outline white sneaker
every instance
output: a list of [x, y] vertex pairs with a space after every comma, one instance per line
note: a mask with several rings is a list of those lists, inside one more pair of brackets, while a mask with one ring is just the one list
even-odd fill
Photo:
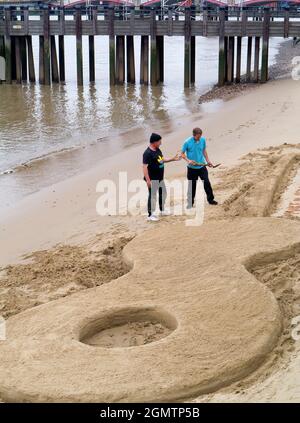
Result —
[[160, 215], [163, 216], [169, 216], [172, 214], [169, 212], [170, 211], [164, 210], [160, 212]]
[[147, 217], [147, 221], [150, 221], [155, 222], [159, 221], [159, 218], [156, 216], [152, 214], [153, 215], [151, 215]]

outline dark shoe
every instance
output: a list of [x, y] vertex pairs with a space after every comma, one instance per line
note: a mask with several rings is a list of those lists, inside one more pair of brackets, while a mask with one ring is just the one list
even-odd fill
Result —
[[214, 200], [208, 203], [211, 205], [218, 205], [218, 202]]

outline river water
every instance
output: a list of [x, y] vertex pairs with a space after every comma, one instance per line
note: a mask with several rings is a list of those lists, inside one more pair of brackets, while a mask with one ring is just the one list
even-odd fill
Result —
[[[53, 84], [50, 88], [36, 84], [10, 85], [0, 84], [0, 195], [1, 201], [0, 208], [10, 206], [23, 197], [53, 183], [75, 174], [94, 165], [100, 160], [136, 143], [146, 143], [150, 132], [156, 131], [194, 113], [203, 111], [203, 106], [198, 104], [199, 95], [207, 91], [217, 82], [218, 60], [218, 38], [196, 37], [196, 82], [194, 88], [184, 89], [183, 84], [183, 37], [165, 37], [165, 83], [158, 87], [145, 87], [138, 84], [112, 87], [108, 83], [108, 37], [96, 37], [95, 43], [96, 79], [94, 84], [88, 83], [88, 38], [83, 36], [84, 87], [76, 87], [76, 54], [75, 37], [65, 37], [66, 67], [66, 84]], [[281, 40], [271, 38], [270, 47], [270, 63], [273, 63]], [[139, 81], [139, 62], [140, 38], [135, 37], [136, 80]], [[33, 37], [36, 76], [38, 80], [38, 37]], [[246, 69], [246, 46], [243, 45], [242, 72]], [[214, 107], [219, 107], [221, 102], [216, 102]]]

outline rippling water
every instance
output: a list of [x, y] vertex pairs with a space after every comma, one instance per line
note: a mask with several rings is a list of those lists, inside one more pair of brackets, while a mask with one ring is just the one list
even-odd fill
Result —
[[[55, 84], [50, 87], [26, 84], [22, 85], [0, 85], [0, 173], [18, 168], [15, 173], [0, 175], [0, 198], [5, 200], [2, 205], [8, 205], [25, 195], [77, 172], [93, 164], [103, 156], [111, 155], [133, 143], [143, 142], [152, 128], [158, 128], [182, 117], [201, 110], [198, 101], [198, 96], [210, 88], [217, 82], [218, 39], [196, 37], [196, 85], [190, 89], [183, 89], [183, 37], [165, 37], [165, 81], [163, 86], [153, 88], [136, 85], [110, 87], [108, 83], [108, 37], [96, 37], [95, 44], [96, 80], [93, 85], [88, 83], [88, 38], [83, 36], [85, 87], [76, 87], [76, 54], [75, 37], [65, 37], [66, 67], [66, 85]], [[139, 81], [139, 62], [140, 38], [135, 37], [136, 80]], [[38, 37], [33, 37], [34, 54], [37, 80], [38, 78]], [[280, 40], [272, 39], [269, 59], [273, 62]], [[243, 73], [246, 67], [245, 58], [246, 49], [244, 45], [242, 65]]]

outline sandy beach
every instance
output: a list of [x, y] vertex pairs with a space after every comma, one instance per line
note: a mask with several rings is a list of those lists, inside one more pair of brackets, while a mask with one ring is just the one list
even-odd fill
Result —
[[[299, 117], [300, 111], [300, 83], [289, 78], [272, 81], [227, 100], [219, 106], [206, 106], [201, 113], [187, 117], [177, 124], [164, 130], [162, 148], [166, 157], [176, 153], [194, 126], [201, 126], [206, 137], [209, 156], [213, 162], [223, 164], [218, 168], [209, 171], [219, 205], [215, 207], [205, 206], [204, 225], [188, 233], [184, 221], [186, 216], [170, 216], [153, 225], [147, 222], [143, 213], [133, 216], [99, 216], [96, 211], [98, 180], [109, 179], [118, 183], [119, 171], [127, 172], [128, 182], [141, 178], [141, 156], [146, 144], [131, 147], [111, 157], [101, 157], [98, 164], [87, 171], [26, 197], [12, 209], [4, 210], [0, 217], [1, 282], [0, 287], [0, 314], [7, 319], [8, 341], [0, 345], [0, 397], [5, 401], [118, 401], [169, 400], [186, 399], [198, 402], [234, 402], [245, 401], [300, 402], [300, 344], [291, 338], [291, 320], [300, 314], [300, 258], [299, 189], [297, 175], [300, 159]], [[55, 364], [66, 378], [70, 377], [68, 365], [73, 353], [79, 368], [87, 369], [85, 378], [77, 370], [66, 388], [49, 369]], [[95, 381], [89, 388], [90, 376], [97, 371], [93, 366], [99, 354], [103, 354], [103, 362], [99, 369], [102, 380], [112, 380], [104, 394]], [[180, 161], [166, 166], [166, 178], [185, 180], [185, 162]], [[118, 313], [112, 329], [95, 321], [95, 315], [106, 310]], [[162, 353], [148, 388], [142, 385], [149, 369], [144, 363]], [[133, 358], [141, 372], [134, 385], [132, 372], [119, 365]], [[204, 241], [205, 247], [193, 259], [190, 246]], [[147, 257], [159, 255], [164, 277]], [[80, 354], [88, 343], [89, 368]], [[82, 388], [75, 393], [71, 390], [82, 377]], [[131, 309], [139, 318], [131, 320]], [[53, 325], [46, 336], [49, 320]], [[294, 180], [294, 187], [283, 197]], [[177, 369], [185, 362], [182, 372]], [[73, 345], [74, 338], [80, 341]]]

